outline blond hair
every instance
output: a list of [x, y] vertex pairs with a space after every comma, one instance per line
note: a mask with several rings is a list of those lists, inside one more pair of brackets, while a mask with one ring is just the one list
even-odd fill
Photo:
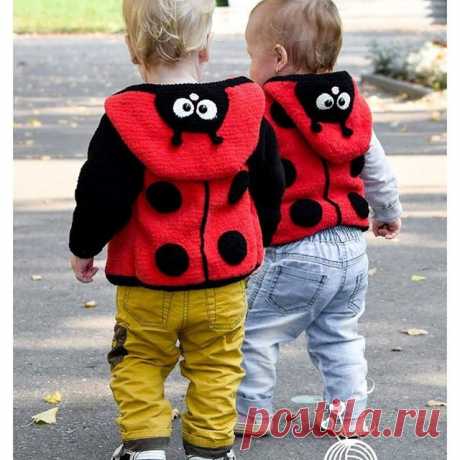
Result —
[[139, 63], [149, 67], [162, 63], [172, 64], [187, 56], [190, 52], [202, 50], [206, 48], [212, 24], [212, 17], [215, 6], [215, 0], [123, 0], [123, 14], [127, 30], [127, 34], [132, 52]]
[[337, 8], [332, 0], [264, 0], [256, 6], [251, 14], [263, 5], [269, 6], [259, 20], [260, 31], [264, 40], [268, 40], [271, 45], [280, 44], [286, 48], [290, 63], [296, 70], [314, 73], [321, 73], [331, 71], [335, 65], [342, 46], [342, 22]]

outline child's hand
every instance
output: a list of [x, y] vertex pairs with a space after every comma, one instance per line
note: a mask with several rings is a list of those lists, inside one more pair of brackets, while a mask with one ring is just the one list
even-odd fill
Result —
[[398, 219], [390, 223], [386, 223], [376, 220], [372, 220], [372, 231], [376, 237], [383, 237], [389, 240], [395, 239], [400, 233], [402, 224], [401, 219]]
[[86, 259], [82, 259], [76, 256], [72, 256], [70, 261], [72, 270], [73, 270], [77, 279], [78, 280], [83, 283], [91, 283], [95, 274], [98, 272], [98, 268], [93, 266], [94, 258]]

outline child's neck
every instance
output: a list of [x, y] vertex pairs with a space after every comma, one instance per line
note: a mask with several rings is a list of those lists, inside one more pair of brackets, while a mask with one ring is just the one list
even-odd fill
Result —
[[182, 61], [171, 65], [161, 64], [147, 69], [143, 69], [142, 75], [145, 82], [155, 84], [165, 84], [196, 83], [201, 80], [201, 66], [197, 60], [193, 59], [186, 59]]

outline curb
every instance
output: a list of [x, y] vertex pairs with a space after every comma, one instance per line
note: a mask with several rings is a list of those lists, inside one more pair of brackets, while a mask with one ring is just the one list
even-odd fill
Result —
[[376, 74], [363, 74], [361, 78], [361, 82], [371, 84], [381, 88], [392, 93], [401, 94], [406, 94], [411, 99], [416, 99], [424, 97], [435, 92], [432, 89], [418, 84], [407, 82]]

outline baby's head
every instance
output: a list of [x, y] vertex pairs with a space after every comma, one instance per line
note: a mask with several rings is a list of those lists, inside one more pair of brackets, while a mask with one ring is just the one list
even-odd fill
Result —
[[192, 57], [198, 59], [199, 63], [207, 62], [209, 37], [212, 25], [212, 18], [215, 6], [215, 0], [123, 0], [123, 14], [127, 30], [126, 40], [128, 45], [133, 63], [139, 65], [142, 74], [159, 66], [172, 66]]
[[262, 84], [274, 76], [281, 75], [304, 73], [325, 73], [333, 70], [342, 46], [342, 25], [339, 13], [332, 0], [262, 0], [251, 13], [246, 32], [247, 49], [251, 59], [250, 76], [257, 83]]

